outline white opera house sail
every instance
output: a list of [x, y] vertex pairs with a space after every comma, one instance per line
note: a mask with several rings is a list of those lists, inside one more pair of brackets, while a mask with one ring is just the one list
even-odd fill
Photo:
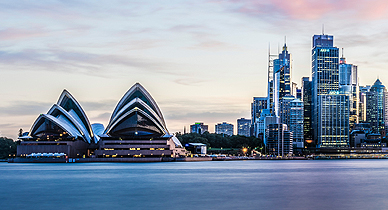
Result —
[[143, 86], [136, 82], [124, 95], [116, 106], [112, 114], [109, 122], [105, 129], [101, 123], [90, 124], [87, 115], [74, 97], [66, 90], [62, 92], [57, 103], [53, 105], [47, 113], [39, 115], [33, 124], [28, 134], [19, 137], [22, 141], [17, 153], [18, 157], [31, 157], [31, 154], [64, 154], [69, 157], [115, 158], [146, 158], [181, 157], [186, 155], [186, 151], [182, 146], [178, 139], [169, 133], [162, 113], [155, 101]]

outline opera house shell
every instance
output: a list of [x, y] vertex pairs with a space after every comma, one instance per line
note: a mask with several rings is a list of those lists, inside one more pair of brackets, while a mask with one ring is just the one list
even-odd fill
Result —
[[80, 105], [68, 91], [64, 90], [60, 96], [58, 102], [51, 107], [47, 114], [42, 114], [36, 119], [28, 133], [20, 137], [22, 143], [18, 147], [17, 155], [20, 157], [30, 157], [35, 154], [63, 154], [68, 157], [79, 158], [91, 157], [97, 159], [124, 161], [129, 158], [169, 158], [182, 157], [186, 155], [186, 151], [177, 138], [169, 133], [161, 111], [154, 100], [144, 87], [136, 82], [125, 94], [116, 106], [112, 114], [109, 122], [106, 128], [101, 124], [97, 123], [91, 125], [84, 111]]

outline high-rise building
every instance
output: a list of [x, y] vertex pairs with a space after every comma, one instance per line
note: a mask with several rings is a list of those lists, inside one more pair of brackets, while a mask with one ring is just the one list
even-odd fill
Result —
[[333, 91], [328, 94], [323, 94], [319, 95], [318, 100], [318, 127], [318, 147], [322, 148], [339, 147], [349, 147], [349, 96], [345, 94], [339, 94], [338, 91]]
[[305, 146], [310, 147], [316, 146], [315, 145], [313, 140], [312, 119], [312, 83], [309, 79], [309, 77], [303, 77], [302, 80], [302, 98], [304, 105], [304, 125], [303, 123]]
[[296, 93], [296, 97], [297, 99], [302, 100], [302, 89], [301, 88], [297, 88]]
[[293, 82], [292, 81], [291, 91], [291, 95], [293, 95], [296, 99], [297, 95], [297, 91], [298, 87], [297, 89], [297, 83]]
[[240, 135], [249, 137], [250, 135], [251, 119], [239, 118], [241, 119], [237, 119], [237, 134]]
[[289, 107], [290, 105], [290, 117], [289, 126], [288, 124], [289, 129], [293, 134], [293, 144], [294, 149], [297, 148], [304, 148], [304, 126], [303, 128], [304, 122], [304, 106], [302, 101], [298, 99], [294, 99], [296, 100], [291, 101]]
[[359, 124], [359, 90], [358, 77], [357, 66], [352, 64], [348, 64], [346, 63], [346, 59], [342, 55], [339, 66], [339, 82], [340, 92], [349, 96], [350, 107], [349, 112], [350, 128], [353, 129], [355, 124]]
[[293, 152], [293, 136], [292, 132], [288, 131], [287, 126], [287, 125], [279, 123], [275, 123], [277, 124], [270, 124], [268, 125], [268, 129], [266, 131], [267, 140], [266, 142], [266, 146], [268, 149], [269, 154], [285, 157], [286, 156], [292, 156]]
[[266, 140], [266, 129], [267, 129], [269, 124], [278, 123], [279, 123], [279, 118], [271, 114], [270, 109], [264, 109], [262, 112], [260, 117], [256, 122], [255, 129], [256, 127], [255, 133], [257, 134], [256, 138], [257, 137], [262, 134], [263, 135], [264, 143]]
[[320, 129], [318, 123], [319, 123], [318, 118], [323, 117], [319, 111], [321, 110], [320, 104], [318, 102], [319, 96], [322, 95], [327, 94], [331, 91], [339, 91], [339, 71], [338, 67], [339, 63], [339, 52], [338, 48], [333, 46], [333, 36], [329, 35], [314, 35], [312, 41], [312, 82], [312, 95], [313, 113], [316, 113], [313, 115], [313, 131], [314, 139], [318, 139], [318, 130]]
[[290, 125], [290, 114], [291, 108], [290, 104], [294, 99], [295, 101], [295, 97], [289, 94], [287, 95], [286, 95], [281, 99], [280, 100], [279, 115], [280, 119], [280, 123], [287, 124], [288, 128]]
[[228, 124], [230, 123], [222, 122], [224, 123], [220, 123], [216, 125], [215, 126], [215, 133], [218, 134], [223, 134], [231, 136], [234, 134], [234, 125], [232, 124]]
[[194, 124], [190, 125], [190, 133], [197, 133], [202, 134], [207, 131], [208, 131], [208, 125], [204, 125], [204, 123], [197, 122]]
[[303, 148], [304, 146], [304, 140], [303, 123], [304, 113], [303, 106], [303, 102], [300, 100], [291, 95], [285, 95], [280, 101], [280, 123], [286, 124], [288, 128], [289, 131], [293, 133], [293, 141], [294, 149], [297, 148]]
[[359, 86], [359, 122], [366, 122], [366, 96], [367, 92], [369, 92], [371, 87], [369, 86]]
[[253, 101], [251, 104], [251, 114], [252, 118], [251, 125], [251, 135], [256, 136], [257, 138], [258, 133], [256, 133], [257, 127], [256, 128], [256, 123], [259, 119], [262, 111], [263, 109], [267, 109], [268, 105], [268, 97], [255, 97], [254, 96]]
[[378, 78], [373, 85], [370, 90], [366, 95], [366, 122], [371, 124], [371, 128], [373, 133], [376, 133], [385, 134], [385, 121], [384, 121], [386, 117], [385, 114], [385, 93], [387, 92], [385, 87]]
[[[292, 94], [291, 73], [292, 69], [291, 60], [291, 56], [288, 51], [286, 46], [288, 45], [284, 44], [282, 52], [279, 54], [278, 59], [274, 59], [274, 63], [273, 86], [273, 109], [276, 117], [279, 113], [279, 108], [278, 104], [281, 99], [286, 95]], [[295, 83], [295, 87], [296, 89], [296, 85]]]

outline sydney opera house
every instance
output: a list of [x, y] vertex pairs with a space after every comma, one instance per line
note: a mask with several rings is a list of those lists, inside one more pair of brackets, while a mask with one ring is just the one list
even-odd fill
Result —
[[187, 153], [177, 138], [169, 133], [162, 113], [155, 101], [143, 86], [136, 82], [125, 94], [118, 103], [115, 108], [106, 127], [99, 123], [91, 124], [85, 112], [75, 98], [66, 90], [62, 92], [57, 103], [52, 106], [47, 113], [39, 115], [31, 127], [29, 132], [20, 137], [21, 143], [17, 149], [17, 156], [22, 158], [39, 157], [51, 157], [88, 158], [97, 159], [100, 161], [124, 161], [130, 159], [142, 159], [140, 158], [156, 159], [184, 157]]

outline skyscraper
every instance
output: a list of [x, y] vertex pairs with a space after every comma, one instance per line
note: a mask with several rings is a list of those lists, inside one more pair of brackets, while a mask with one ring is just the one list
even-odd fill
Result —
[[378, 78], [373, 85], [370, 90], [366, 95], [366, 119], [367, 123], [370, 123], [372, 130], [372, 132], [377, 133], [385, 134], [385, 109], [385, 93], [387, 92], [385, 87]]
[[305, 146], [310, 147], [316, 146], [315, 145], [313, 140], [312, 119], [312, 83], [309, 79], [309, 77], [303, 77], [302, 80], [302, 98], [304, 105], [304, 125], [303, 123], [304, 130], [304, 134]]
[[304, 106], [302, 101], [298, 99], [294, 99], [296, 100], [291, 101], [289, 107], [290, 105], [290, 114], [289, 129], [293, 134], [293, 144], [294, 149], [299, 148], [303, 148], [304, 146], [304, 126], [303, 128], [304, 122]]
[[240, 118], [241, 119], [237, 119], [237, 134], [240, 135], [246, 136], [249, 137], [250, 135], [251, 120], [250, 119]]
[[281, 124], [278, 123], [274, 124], [269, 124], [267, 129], [266, 130], [267, 141], [266, 144], [269, 153], [278, 156], [292, 156], [293, 151], [292, 136], [294, 134], [287, 129], [287, 125], [280, 123]]
[[314, 139], [318, 139], [318, 119], [322, 113], [318, 112], [322, 109], [319, 106], [318, 99], [320, 95], [327, 94], [331, 91], [339, 91], [339, 71], [338, 67], [339, 63], [339, 53], [338, 48], [333, 46], [333, 36], [327, 35], [314, 35], [312, 41], [313, 41], [312, 46], [312, 95], [313, 113], [316, 113], [313, 115], [313, 129]]
[[346, 63], [346, 59], [342, 55], [339, 66], [339, 84], [340, 92], [349, 96], [350, 107], [349, 112], [350, 128], [353, 129], [355, 124], [359, 123], [359, 90], [358, 77], [357, 66], [352, 64], [348, 64]]
[[274, 59], [274, 64], [273, 87], [273, 107], [275, 115], [276, 116], [278, 116], [279, 112], [279, 102], [283, 97], [287, 95], [292, 94], [291, 73], [292, 69], [291, 62], [291, 56], [288, 51], [286, 43], [285, 42], [282, 52], [279, 54], [278, 59]]
[[369, 86], [359, 86], [359, 122], [366, 122], [366, 106], [367, 102], [366, 97], [367, 92], [369, 92], [371, 87]]
[[256, 128], [256, 123], [259, 119], [262, 111], [263, 109], [267, 109], [268, 105], [268, 97], [254, 97], [251, 106], [251, 114], [252, 118], [251, 129], [251, 135], [256, 136], [259, 134], [257, 132], [256, 134], [257, 126]]
[[318, 126], [317, 124], [318, 132], [318, 147], [322, 148], [339, 147], [349, 147], [349, 96], [345, 94], [338, 94], [338, 91], [333, 91], [328, 94], [322, 94], [318, 96]]
[[293, 141], [294, 149], [297, 148], [303, 148], [304, 146], [303, 120], [304, 117], [303, 102], [291, 95], [285, 95], [280, 101], [280, 123], [286, 124], [288, 128], [289, 131], [293, 133]]
[[287, 124], [288, 128], [290, 125], [290, 114], [291, 108], [290, 104], [294, 99], [295, 101], [295, 97], [289, 94], [287, 95], [286, 95], [281, 99], [279, 104], [280, 104], [279, 112], [280, 122], [284, 124]]

